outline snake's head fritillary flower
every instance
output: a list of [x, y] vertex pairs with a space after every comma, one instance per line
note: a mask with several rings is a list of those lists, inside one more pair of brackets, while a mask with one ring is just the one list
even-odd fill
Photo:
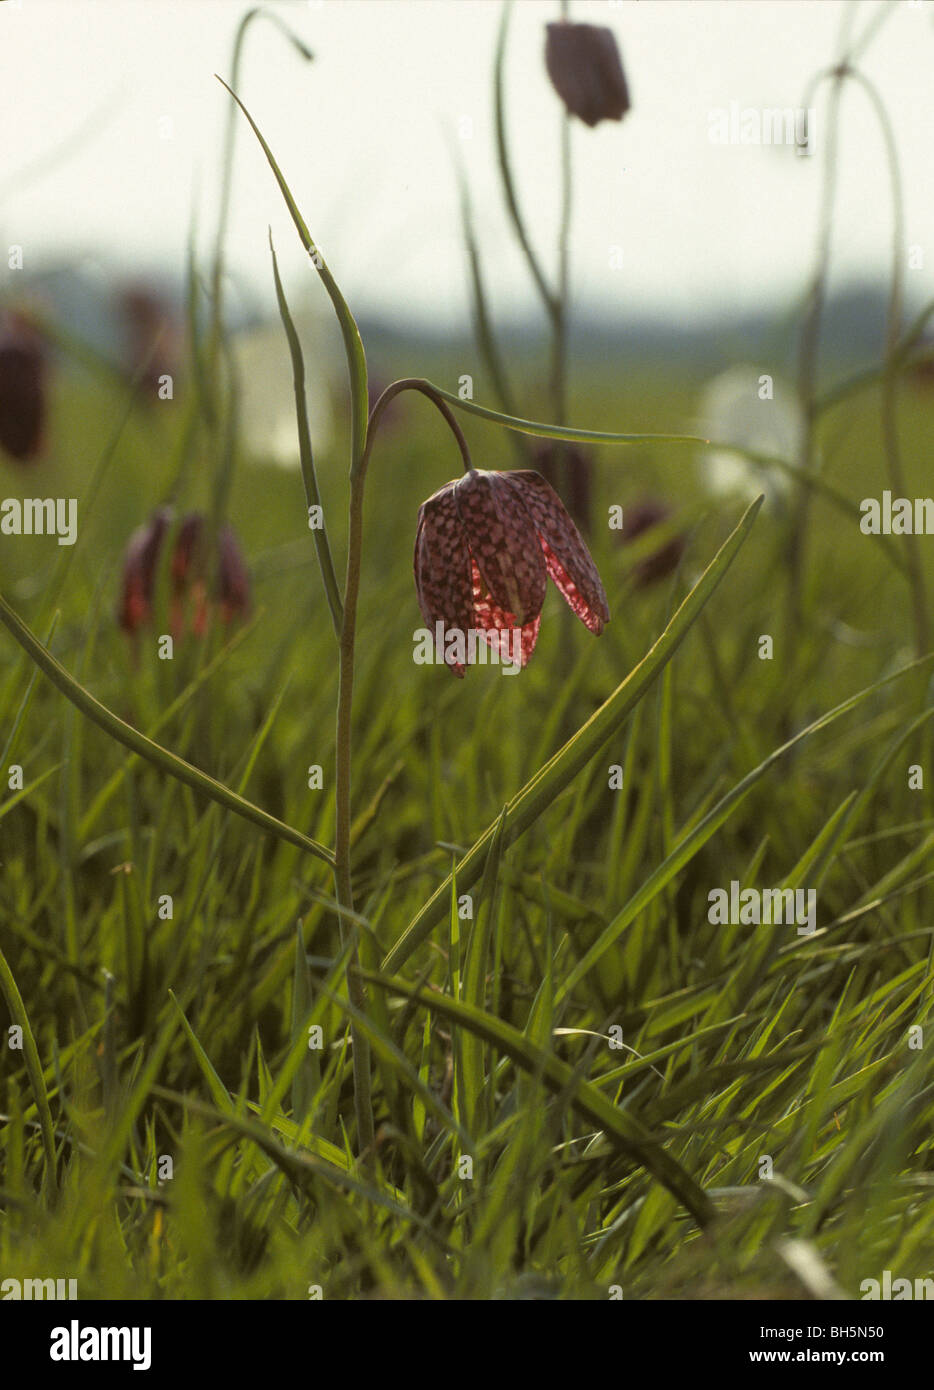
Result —
[[[473, 470], [434, 493], [420, 508], [415, 546], [414, 568], [418, 602], [428, 627], [466, 634], [475, 630], [507, 662], [517, 650], [521, 667], [526, 665], [535, 647], [549, 574], [573, 611], [595, 635], [609, 619], [607, 601], [597, 569], [582, 538], [552, 486], [532, 469], [501, 472]], [[464, 664], [445, 655], [455, 675], [464, 676]]]
[[604, 119], [621, 120], [630, 108], [629, 94], [615, 37], [609, 28], [582, 23], [560, 21], [547, 24], [545, 57], [547, 70], [552, 83], [569, 113], [577, 116], [592, 128]]
[[[685, 537], [681, 534], [676, 534], [636, 562], [632, 570], [632, 578], [637, 588], [644, 588], [674, 572], [680, 561], [685, 548]], [[666, 502], [656, 498], [648, 497], [624, 509], [623, 525], [618, 535], [621, 543], [628, 544], [652, 529], [670, 521], [672, 510]]]
[[532, 459], [536, 469], [566, 501], [567, 510], [578, 527], [586, 534], [590, 534], [592, 522], [593, 490], [593, 467], [592, 456], [587, 450], [571, 444], [560, 444], [555, 441], [550, 441], [536, 449]]
[[151, 618], [154, 587], [161, 550], [171, 522], [171, 510], [163, 507], [158, 509], [146, 523], [135, 530], [131, 535], [124, 555], [121, 596], [118, 611], [118, 623], [128, 634], [134, 634]]
[[23, 315], [9, 314], [0, 329], [0, 450], [19, 463], [29, 463], [35, 460], [41, 451], [46, 413], [46, 355], [39, 335]]
[[[180, 522], [172, 544], [169, 562], [170, 600], [169, 618], [172, 636], [178, 639], [187, 629], [196, 637], [203, 637], [208, 627], [211, 603], [208, 578], [209, 540], [207, 522], [202, 514], [193, 512], [185, 515]], [[122, 593], [118, 613], [119, 625], [131, 636], [153, 619], [153, 601], [160, 556], [173, 520], [172, 508], [160, 507], [147, 522], [132, 534], [124, 556]], [[248, 570], [232, 527], [225, 523], [219, 530], [216, 554], [216, 603], [221, 621], [226, 624], [249, 610], [250, 590]]]

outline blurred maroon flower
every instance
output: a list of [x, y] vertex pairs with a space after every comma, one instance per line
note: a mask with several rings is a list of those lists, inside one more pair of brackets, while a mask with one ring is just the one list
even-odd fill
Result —
[[200, 513], [189, 513], [182, 520], [179, 526], [172, 557], [171, 570], [174, 594], [181, 595], [191, 581], [193, 569], [197, 567], [200, 571], [203, 549], [204, 519]]
[[[170, 625], [173, 636], [180, 637], [187, 625], [194, 636], [201, 637], [206, 633], [210, 615], [210, 606], [207, 579], [207, 529], [205, 519], [200, 513], [188, 513], [181, 521], [173, 543], [170, 561]], [[160, 554], [172, 521], [171, 508], [161, 507], [150, 520], [132, 534], [124, 557], [122, 590], [118, 616], [119, 625], [131, 636], [152, 620], [153, 598]], [[215, 600], [221, 621], [225, 624], [248, 610], [250, 593], [248, 571], [233, 529], [225, 523], [218, 535]]]
[[155, 512], [148, 522], [136, 529], [131, 536], [124, 556], [122, 589], [118, 615], [119, 624], [128, 634], [134, 634], [141, 626], [150, 621], [156, 573], [163, 543], [171, 522], [171, 510], [163, 506]]
[[592, 500], [593, 468], [592, 455], [587, 451], [572, 444], [564, 444], [558, 441], [550, 441], [536, 449], [532, 459], [536, 469], [566, 502], [568, 512], [576, 524], [587, 534], [592, 530]]
[[[605, 593], [589, 551], [555, 491], [539, 473], [529, 470], [498, 472], [473, 470], [434, 493], [420, 508], [415, 547], [414, 567], [417, 597], [425, 621], [436, 631], [436, 625], [465, 634], [478, 629], [491, 647], [505, 654], [513, 651], [512, 634], [520, 631], [520, 666], [525, 667], [536, 644], [549, 573], [572, 610], [598, 636], [609, 616]], [[464, 676], [464, 664], [446, 657], [455, 675]]]
[[[646, 587], [672, 573], [677, 567], [685, 548], [686, 540], [682, 534], [676, 534], [658, 548], [642, 558], [633, 566], [632, 575], [636, 587]], [[623, 528], [617, 533], [620, 543], [627, 544], [654, 527], [667, 522], [673, 514], [669, 504], [655, 498], [646, 498], [624, 509]]]
[[19, 463], [30, 463], [38, 457], [42, 446], [46, 412], [46, 355], [39, 335], [26, 318], [18, 314], [8, 314], [0, 327], [0, 449]]
[[545, 60], [551, 82], [570, 114], [576, 115], [591, 128], [604, 119], [620, 120], [630, 108], [629, 94], [615, 37], [609, 28], [587, 24], [561, 21], [547, 24]]

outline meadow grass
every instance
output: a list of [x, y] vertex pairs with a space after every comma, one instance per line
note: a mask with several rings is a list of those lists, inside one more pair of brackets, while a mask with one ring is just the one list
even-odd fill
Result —
[[[637, 666], [741, 518], [742, 503], [705, 496], [689, 445], [604, 446], [598, 453], [595, 552], [613, 617], [599, 641], [566, 617], [550, 588], [536, 656], [518, 679], [478, 666], [462, 682], [411, 661], [417, 611], [410, 557], [418, 503], [460, 469], [455, 446], [427, 401], [404, 396], [398, 426], [377, 440], [368, 487], [354, 713], [353, 886], [367, 987], [366, 1016], [348, 1002], [330, 868], [131, 755], [69, 704], [4, 631], [0, 637], [0, 741], [26, 783], [0, 800], [2, 1025], [28, 1024], [24, 1050], [0, 1049], [0, 1273], [77, 1278], [81, 1298], [241, 1298], [478, 1297], [640, 1298], [801, 1297], [815, 1293], [818, 1271], [852, 1297], [865, 1277], [929, 1275], [934, 1245], [931, 1046], [911, 1047], [911, 1026], [927, 1022], [932, 989], [930, 667], [911, 662], [913, 634], [905, 574], [829, 497], [815, 498], [806, 563], [805, 622], [788, 623], [784, 518], [760, 510], [717, 588], [624, 720], [517, 838], [501, 811]], [[56, 384], [53, 458], [31, 476], [42, 495], [79, 496], [120, 431], [72, 554], [39, 537], [3, 544], [2, 593], [67, 670], [114, 713], [307, 837], [333, 845], [337, 650], [297, 473], [240, 462], [229, 506], [254, 574], [254, 611], [241, 627], [181, 641], [167, 662], [145, 636], [137, 665], [113, 618], [124, 540], [163, 495], [173, 472], [186, 398], [131, 410], [112, 386], [73, 375]], [[619, 379], [595, 368], [577, 373], [568, 416], [594, 429], [693, 432], [694, 385], [657, 372]], [[825, 476], [853, 505], [885, 486], [877, 386], [828, 411], [818, 427]], [[678, 576], [640, 591], [605, 518], [647, 489], [674, 500], [690, 542]], [[819, 929], [710, 924], [707, 893], [736, 879], [744, 886], [816, 887]], [[351, 1017], [371, 1044], [377, 1144], [364, 1163], [357, 1156], [349, 1033]], [[904, 391], [900, 421], [911, 495], [922, 495], [932, 400]], [[339, 574], [344, 564], [345, 438], [316, 467]], [[479, 467], [515, 463], [504, 432], [461, 414]], [[401, 962], [392, 950], [454, 869], [427, 937]], [[459, 915], [458, 869], [490, 826], [471, 889], [472, 917]], [[193, 457], [187, 502], [208, 505], [213, 482]], [[676, 1196], [667, 1164], [704, 1198], [700, 1216]], [[457, 379], [455, 365], [434, 360], [425, 373], [442, 386]], [[925, 787], [909, 790], [909, 765], [924, 766]], [[774, 636], [773, 659], [759, 659], [760, 635]], [[865, 696], [824, 725], [821, 718], [865, 690]], [[612, 764], [623, 767], [623, 790], [608, 788]], [[811, 1280], [788, 1251], [807, 1250]]]

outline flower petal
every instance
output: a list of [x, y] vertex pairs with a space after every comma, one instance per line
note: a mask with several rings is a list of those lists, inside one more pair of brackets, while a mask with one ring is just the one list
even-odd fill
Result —
[[[454, 628], [466, 633], [472, 622], [472, 602], [471, 559], [466, 539], [458, 517], [454, 499], [455, 482], [451, 482], [434, 494], [420, 508], [415, 542], [414, 571], [418, 603], [423, 616], [433, 635], [437, 622], [443, 622], [445, 629]], [[451, 660], [448, 664], [457, 676], [464, 677], [464, 666]]]
[[157, 510], [148, 521], [136, 529], [131, 535], [124, 554], [121, 597], [117, 615], [120, 626], [131, 634], [150, 619], [157, 568], [163, 544], [171, 523], [171, 510], [163, 506]]
[[541, 622], [540, 613], [525, 623], [520, 624], [513, 613], [497, 605], [489, 593], [476, 562], [472, 560], [473, 592], [473, 626], [481, 631], [483, 638], [491, 648], [498, 653], [501, 662], [508, 663], [514, 661], [516, 632], [521, 633], [519, 652], [521, 668], [527, 664], [535, 647]]
[[521, 499], [538, 533], [548, 572], [571, 608], [592, 632], [599, 635], [609, 618], [609, 611], [605, 593], [597, 569], [581, 536], [554, 490], [541, 475], [531, 470], [517, 470], [501, 475]]
[[478, 567], [493, 603], [510, 614], [521, 625], [540, 614], [546, 591], [547, 575], [537, 537], [529, 515], [505, 480], [507, 475], [482, 471], [473, 471], [458, 481], [454, 491], [457, 512], [463, 526], [472, 557]]

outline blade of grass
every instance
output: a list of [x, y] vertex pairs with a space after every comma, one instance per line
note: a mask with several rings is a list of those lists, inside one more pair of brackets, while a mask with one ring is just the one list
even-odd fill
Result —
[[258, 140], [278, 184], [300, 238], [316, 269], [333, 304], [343, 339], [351, 387], [352, 477], [361, 458], [366, 438], [368, 409], [367, 372], [365, 353], [359, 330], [347, 303], [323, 258], [304, 221], [289, 187], [266, 141], [246, 107], [235, 93], [218, 75], [217, 79], [241, 109]]
[[793, 748], [813, 733], [826, 727], [868, 697], [902, 676], [934, 660], [932, 654], [897, 671], [850, 697], [819, 718], [773, 752], [720, 799], [710, 812], [680, 840], [672, 852], [645, 881], [642, 886], [610, 923], [595, 943], [574, 968], [559, 993], [559, 999], [565, 997], [593, 967], [634, 919], [689, 861], [722, 825], [766, 772]]
[[[304, 360], [301, 345], [283, 290], [270, 228], [269, 237], [278, 307], [288, 341], [292, 364], [301, 467], [308, 508], [321, 505], [313, 456], [307, 411]], [[322, 518], [321, 526], [312, 528], [321, 574], [336, 636], [340, 638], [343, 615], [342, 601], [331, 554], [326, 527]]]
[[277, 837], [311, 854], [333, 866], [334, 856], [330, 850], [241, 797], [219, 782], [131, 727], [98, 701], [65, 670], [0, 595], [0, 620], [53, 684], [82, 713], [110, 736], [166, 773]]
[[0, 989], [5, 997], [11, 1019], [22, 1031], [24, 1064], [36, 1104], [46, 1165], [46, 1179], [51, 1191], [57, 1191], [57, 1181], [54, 1131], [47, 1092], [35, 1039], [23, 1001], [14, 977], [2, 950], [0, 950]]

